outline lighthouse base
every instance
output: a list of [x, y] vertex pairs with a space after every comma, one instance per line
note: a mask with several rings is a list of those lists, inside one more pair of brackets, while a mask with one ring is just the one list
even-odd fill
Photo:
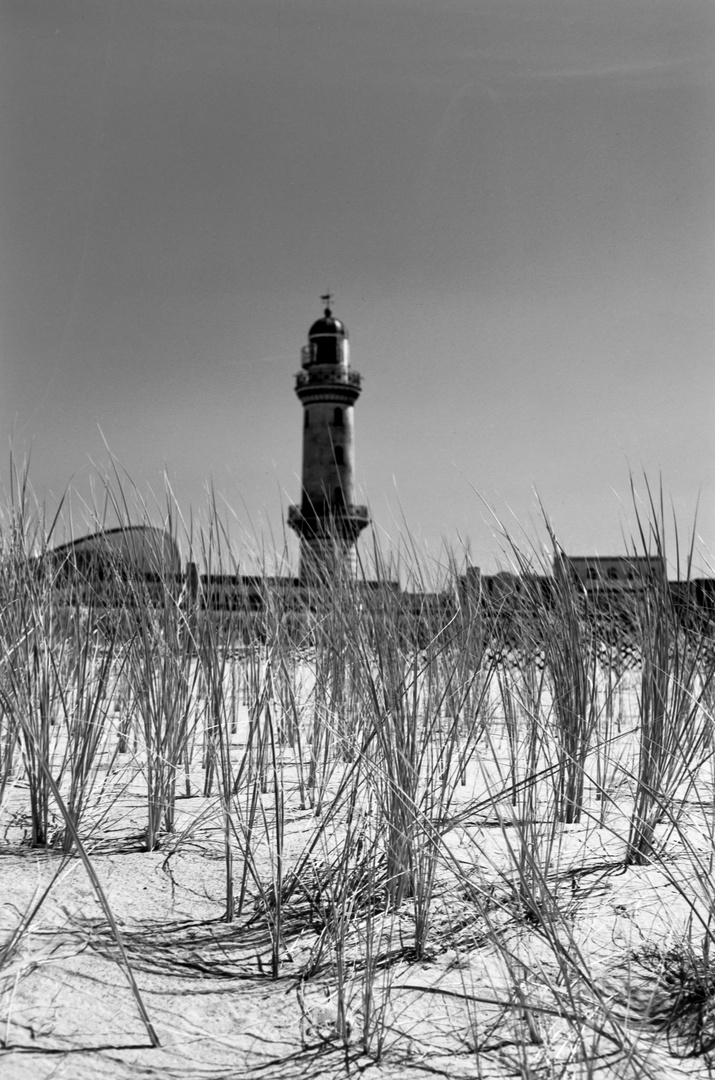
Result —
[[371, 522], [366, 506], [352, 505], [332, 509], [327, 513], [320, 507], [305, 507], [290, 506], [288, 516], [288, 524], [301, 538], [301, 552], [299, 576], [301, 583], [324, 582], [336, 579], [343, 575], [354, 576], [357, 569], [356, 543], [360, 533]]

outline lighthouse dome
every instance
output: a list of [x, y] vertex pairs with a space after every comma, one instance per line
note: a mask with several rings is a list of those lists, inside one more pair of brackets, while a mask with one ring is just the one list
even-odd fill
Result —
[[318, 337], [328, 336], [345, 338], [348, 336], [347, 330], [342, 321], [334, 317], [330, 308], [326, 306], [323, 318], [314, 322], [308, 333], [309, 340]]

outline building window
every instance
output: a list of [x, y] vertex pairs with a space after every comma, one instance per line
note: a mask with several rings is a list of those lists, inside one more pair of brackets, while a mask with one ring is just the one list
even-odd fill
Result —
[[617, 580], [619, 576], [617, 567], [610, 567], [607, 572], [607, 576], [609, 580]]
[[343, 427], [343, 410], [340, 408], [335, 408], [334, 411], [333, 422], [333, 426], [339, 427]]
[[338, 466], [344, 466], [344, 448], [341, 446], [335, 446], [334, 449], [335, 461]]
[[310, 416], [309, 409], [306, 407], [304, 415], [304, 427], [309, 429], [310, 425]]
[[345, 503], [343, 489], [340, 487], [334, 489], [333, 504], [336, 508], [340, 508], [344, 507]]

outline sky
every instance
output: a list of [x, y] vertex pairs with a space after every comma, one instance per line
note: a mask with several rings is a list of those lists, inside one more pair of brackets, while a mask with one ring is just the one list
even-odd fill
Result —
[[[0, 0], [0, 472], [7, 491], [10, 457], [26, 463], [36, 497], [50, 515], [68, 489], [75, 533], [113, 464], [159, 514], [167, 482], [186, 520], [201, 520], [212, 489], [236, 544], [283, 548], [287, 507], [300, 498], [301, 408], [293, 390], [301, 350], [327, 288], [350, 335], [352, 364], [364, 377], [356, 412], [357, 485], [383, 547], [406, 535], [438, 561], [449, 548], [489, 572], [505, 564], [500, 527], [539, 545], [542, 504], [564, 549], [573, 555], [623, 553], [634, 528], [631, 477], [640, 498], [660, 485], [685, 538], [696, 525], [702, 572], [711, 573], [715, 545], [715, 7], [711, 0], [61, 0]], [[288, 558], [296, 561], [297, 544], [288, 536]]]

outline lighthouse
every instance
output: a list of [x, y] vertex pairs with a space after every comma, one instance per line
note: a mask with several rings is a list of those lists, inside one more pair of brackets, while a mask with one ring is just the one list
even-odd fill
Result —
[[323, 317], [314, 322], [308, 333], [308, 343], [301, 350], [301, 370], [296, 377], [295, 391], [303, 407], [302, 489], [300, 506], [289, 507], [288, 523], [301, 539], [300, 577], [302, 581], [333, 574], [341, 567], [353, 571], [355, 563], [355, 546], [359, 534], [369, 523], [368, 507], [355, 504], [355, 479], [354, 406], [361, 392], [361, 376], [350, 368], [348, 334], [345, 325], [333, 315], [329, 305], [331, 297], [327, 294], [321, 298], [325, 304]]

